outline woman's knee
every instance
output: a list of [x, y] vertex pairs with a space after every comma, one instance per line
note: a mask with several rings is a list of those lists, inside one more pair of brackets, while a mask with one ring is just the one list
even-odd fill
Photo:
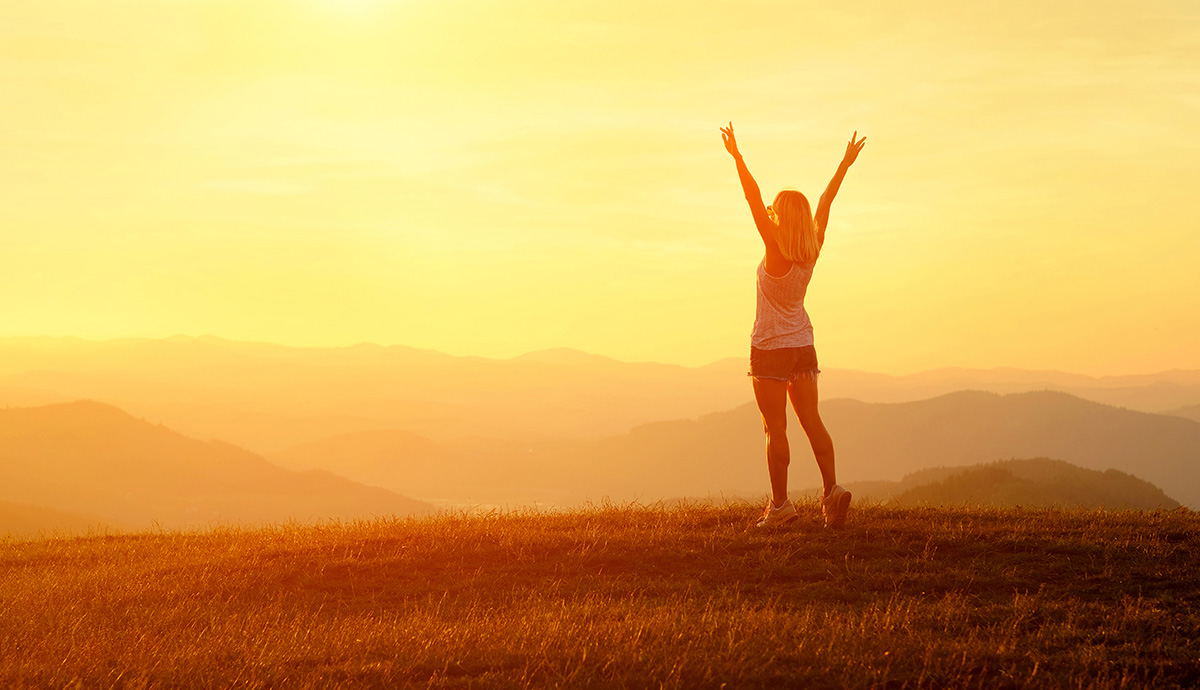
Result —
[[795, 410], [798, 420], [805, 432], [811, 436], [816, 433], [824, 431], [824, 427], [823, 422], [816, 407], [799, 407]]
[[786, 435], [786, 418], [779, 420], [769, 420], [765, 418], [763, 420], [763, 431], [768, 436]]

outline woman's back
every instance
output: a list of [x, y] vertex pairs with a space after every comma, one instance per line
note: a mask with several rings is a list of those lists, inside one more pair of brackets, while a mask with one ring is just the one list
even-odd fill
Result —
[[765, 260], [758, 265], [756, 285], [756, 316], [751, 338], [751, 345], [760, 349], [775, 349], [787, 347], [806, 347], [814, 344], [812, 324], [804, 306], [804, 300], [816, 261], [805, 263], [793, 262], [787, 272], [779, 276], [771, 275], [766, 269]]

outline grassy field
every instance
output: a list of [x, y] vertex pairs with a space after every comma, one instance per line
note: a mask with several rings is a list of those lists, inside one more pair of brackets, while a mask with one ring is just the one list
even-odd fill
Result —
[[799, 525], [770, 532], [749, 529], [759, 510], [751, 505], [603, 508], [569, 513], [470, 515], [338, 525], [0, 542], [0, 687], [242, 687], [251, 688], [361, 687], [514, 688], [537, 687], [720, 688], [1167, 688], [1200, 686], [1200, 520], [1196, 513], [862, 508], [841, 534], [821, 530], [815, 504], [807, 504]]

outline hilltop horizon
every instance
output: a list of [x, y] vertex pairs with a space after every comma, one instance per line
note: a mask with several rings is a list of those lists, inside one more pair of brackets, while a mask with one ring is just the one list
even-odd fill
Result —
[[[0, 411], [0, 535], [56, 530], [79, 531], [199, 527], [232, 522], [267, 523], [281, 520], [352, 519], [381, 514], [427, 514], [441, 508], [509, 507], [566, 508], [598, 501], [757, 500], [761, 469], [755, 453], [757, 426], [752, 404], [702, 418], [645, 425], [623, 435], [596, 440], [512, 443], [482, 438], [444, 444], [414, 434], [385, 429], [325, 439], [264, 457], [218, 439], [203, 442], [100, 401], [80, 401]], [[842, 440], [843, 481], [862, 500], [905, 504], [1062, 506], [1148, 510], [1200, 505], [1200, 477], [1188, 461], [1200, 448], [1200, 422], [1119, 410], [1058, 393], [997, 394], [961, 392], [917, 403], [868, 405], [847, 400], [830, 403], [829, 425]], [[926, 428], [925, 440], [896, 432], [905, 428]], [[818, 491], [810, 487], [792, 492], [802, 502]], [[796, 485], [805, 487], [804, 473], [801, 468]]]

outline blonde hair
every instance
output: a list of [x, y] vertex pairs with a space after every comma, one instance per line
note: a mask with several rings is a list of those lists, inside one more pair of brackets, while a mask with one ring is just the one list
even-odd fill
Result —
[[772, 204], [772, 210], [775, 216], [777, 227], [775, 238], [782, 254], [791, 261], [801, 263], [810, 263], [818, 258], [821, 248], [818, 238], [818, 230], [807, 198], [798, 190], [783, 190], [777, 194]]

